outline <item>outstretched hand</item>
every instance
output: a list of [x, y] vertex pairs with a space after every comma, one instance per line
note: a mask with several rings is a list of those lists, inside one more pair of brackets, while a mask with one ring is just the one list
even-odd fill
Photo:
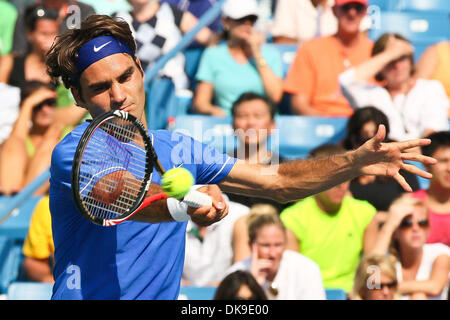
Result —
[[404, 170], [425, 178], [432, 178], [431, 174], [411, 164], [406, 163], [403, 161], [416, 161], [425, 164], [435, 164], [437, 159], [422, 155], [416, 152], [411, 152], [412, 148], [428, 145], [432, 141], [429, 139], [420, 139], [398, 142], [383, 143], [386, 136], [386, 129], [384, 125], [380, 125], [375, 136], [369, 140], [356, 150], [355, 155], [355, 162], [361, 167], [361, 174], [368, 175], [381, 175], [390, 176], [396, 180], [406, 191], [411, 192], [411, 188], [399, 171]]

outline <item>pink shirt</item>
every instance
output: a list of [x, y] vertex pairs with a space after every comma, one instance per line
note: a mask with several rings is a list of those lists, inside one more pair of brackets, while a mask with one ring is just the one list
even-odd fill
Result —
[[[450, 247], [450, 212], [446, 213], [437, 213], [429, 209], [428, 211], [429, 215], [429, 220], [430, 226], [428, 238], [426, 243], [443, 243]], [[413, 197], [424, 201], [426, 200], [426, 190], [418, 190], [412, 194]]]

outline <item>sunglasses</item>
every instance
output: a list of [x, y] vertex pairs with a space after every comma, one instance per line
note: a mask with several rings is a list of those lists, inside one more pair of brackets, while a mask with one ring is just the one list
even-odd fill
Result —
[[42, 109], [45, 105], [53, 107], [57, 106], [56, 105], [56, 99], [52, 98], [50, 98], [41, 102], [35, 106], [33, 110], [36, 111], [38, 111]]
[[345, 12], [347, 12], [351, 10], [351, 9], [355, 9], [358, 13], [362, 13], [366, 10], [366, 6], [362, 5], [364, 4], [356, 3], [347, 3], [347, 4], [340, 6], [340, 9]]
[[242, 24], [248, 21], [252, 23], [250, 24], [254, 24], [257, 21], [258, 17], [254, 15], [249, 15], [242, 18], [233, 20], [239, 24]]
[[389, 283], [381, 283], [374, 286], [375, 287], [371, 289], [373, 290], [382, 290], [387, 287], [389, 289], [394, 289], [396, 288], [398, 283], [395, 280]]
[[[409, 228], [413, 226], [413, 222], [411, 218], [407, 218], [409, 219], [404, 219], [401, 223], [399, 227], [401, 228], [399, 229], [404, 229]], [[423, 219], [417, 221], [418, 226], [422, 228], [426, 228], [429, 226], [429, 222], [428, 219]]]

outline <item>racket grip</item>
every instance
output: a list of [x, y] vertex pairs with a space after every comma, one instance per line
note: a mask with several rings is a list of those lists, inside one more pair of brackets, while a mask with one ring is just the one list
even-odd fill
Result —
[[211, 207], [212, 205], [212, 198], [208, 195], [204, 193], [194, 190], [191, 189], [184, 197], [183, 201], [182, 202], [188, 205], [188, 206], [198, 208], [198, 207], [207, 206]]

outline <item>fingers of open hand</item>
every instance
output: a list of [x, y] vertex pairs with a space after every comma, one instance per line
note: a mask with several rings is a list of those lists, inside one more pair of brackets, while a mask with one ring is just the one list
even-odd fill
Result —
[[411, 164], [403, 163], [401, 167], [402, 169], [414, 174], [428, 179], [432, 178], [432, 174], [421, 169], [416, 166]]
[[408, 192], [412, 192], [412, 189], [405, 179], [401, 174], [397, 172], [393, 177], [402, 187], [404, 190]]

